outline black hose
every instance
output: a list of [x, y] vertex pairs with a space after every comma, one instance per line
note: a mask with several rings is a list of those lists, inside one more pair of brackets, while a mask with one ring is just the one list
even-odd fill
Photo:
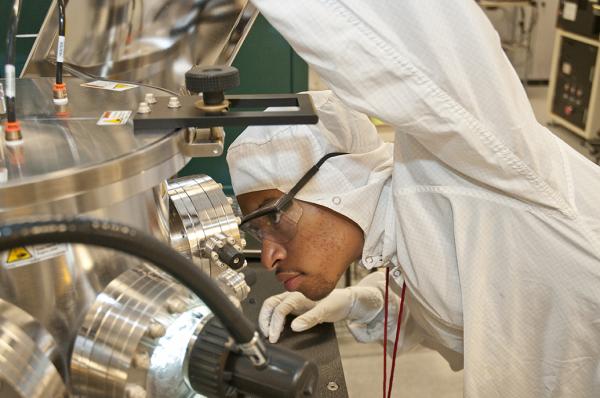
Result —
[[6, 79], [6, 88], [5, 93], [7, 113], [7, 121], [13, 124], [16, 120], [16, 104], [15, 100], [16, 90], [15, 84], [16, 44], [16, 38], [18, 26], [21, 7], [21, 0], [14, 0], [12, 5], [11, 12], [9, 19], [9, 27], [7, 35], [7, 57], [5, 69]]
[[58, 0], [58, 20], [59, 24], [58, 35], [57, 58], [56, 67], [56, 84], [63, 84], [63, 62], [64, 58], [63, 56], [64, 52], [65, 38], [65, 34], [66, 30], [65, 25], [65, 7], [64, 0]]
[[197, 295], [214, 313], [221, 321], [238, 344], [247, 344], [255, 337], [255, 328], [237, 309], [220, 289], [200, 268], [167, 245], [144, 233], [128, 226], [111, 222], [88, 219], [66, 219], [9, 224], [0, 227], [0, 251], [6, 251], [22, 246], [41, 244], [75, 243], [99, 246], [119, 251], [139, 258], [149, 262], [171, 275]]

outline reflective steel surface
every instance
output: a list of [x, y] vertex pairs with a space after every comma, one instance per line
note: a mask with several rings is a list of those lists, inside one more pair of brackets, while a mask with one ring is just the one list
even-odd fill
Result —
[[121, 92], [82, 87], [80, 79], [67, 79], [70, 102], [66, 107], [56, 108], [52, 101], [51, 78], [17, 80], [18, 104], [17, 115], [22, 124], [23, 144], [14, 146], [2, 146], [0, 153], [0, 169], [4, 170], [9, 180], [0, 184], [0, 220], [37, 214], [79, 214], [108, 206], [150, 189], [179, 171], [189, 159], [182, 155], [180, 149], [184, 141], [184, 134], [180, 131], [145, 131], [141, 133], [134, 133], [131, 119], [123, 125], [97, 125], [100, 118], [107, 111], [135, 111], [138, 104], [149, 91], [161, 96], [161, 91], [140, 87]]
[[135, 391], [139, 393], [149, 391], [151, 396], [164, 397], [194, 397], [194, 393], [184, 380], [184, 360], [188, 345], [202, 320], [211, 315], [210, 310], [191, 292], [165, 274], [147, 266], [142, 266], [126, 272], [109, 284], [99, 296], [87, 314], [76, 340], [71, 364], [73, 389], [76, 396], [97, 397], [122, 397]]
[[56, 347], [53, 339], [36, 320], [20, 309], [0, 299], [0, 396], [4, 398], [25, 398], [62, 397], [66, 396], [65, 386], [57, 369], [52, 360], [59, 362], [55, 352]]
[[[184, 85], [183, 74], [195, 64], [230, 64], [249, 30], [257, 14], [255, 8], [246, 0], [70, 0], [66, 7], [66, 25], [65, 64], [85, 73], [108, 78], [150, 83], [177, 91]], [[58, 26], [56, 0], [49, 11], [24, 70], [23, 76], [53, 76]]]
[[232, 201], [225, 196], [220, 185], [206, 175], [196, 175], [173, 180], [168, 183], [168, 192], [170, 203], [170, 238], [171, 246], [184, 255], [192, 260], [211, 276], [216, 277], [223, 269], [223, 265], [219, 263], [217, 258], [211, 259], [210, 253], [214, 250], [212, 237], [217, 239], [221, 236], [233, 238], [237, 244], [241, 245], [238, 224], [239, 219], [235, 215], [231, 205]]

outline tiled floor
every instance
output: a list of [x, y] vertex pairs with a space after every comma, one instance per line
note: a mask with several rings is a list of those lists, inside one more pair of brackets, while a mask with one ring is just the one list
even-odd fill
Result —
[[[446, 362], [436, 352], [420, 347], [410, 352], [398, 357], [395, 376], [393, 397], [430, 398], [457, 398], [462, 396], [462, 372], [452, 372]], [[379, 396], [382, 390], [382, 347], [377, 344], [360, 344], [355, 341], [343, 324], [336, 325], [340, 349], [350, 398], [357, 398]], [[549, 120], [546, 104], [547, 87], [530, 87], [528, 91], [533, 108], [539, 121], [545, 123]], [[591, 158], [578, 137], [571, 133], [559, 127], [550, 127], [553, 132], [576, 149]], [[387, 140], [394, 139], [389, 129], [384, 129], [382, 136]]]

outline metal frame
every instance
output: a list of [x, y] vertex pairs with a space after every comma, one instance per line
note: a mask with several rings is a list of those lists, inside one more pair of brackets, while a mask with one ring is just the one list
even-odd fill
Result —
[[[151, 113], [137, 114], [134, 118], [134, 127], [135, 131], [150, 129], [174, 129], [192, 127], [201, 128], [233, 126], [262, 125], [315, 124], [318, 120], [311, 98], [308, 94], [270, 94], [266, 95], [227, 95], [226, 100], [230, 101], [230, 111], [218, 113], [208, 113], [199, 109], [195, 105], [199, 98], [195, 96], [187, 96], [179, 97], [181, 108], [168, 108], [169, 97], [157, 97], [157, 103], [153, 104]], [[242, 111], [236, 109], [251, 108], [266, 108], [268, 107], [297, 107], [297, 110], [286, 109], [281, 111], [273, 110], [268, 112], [262, 111]]]

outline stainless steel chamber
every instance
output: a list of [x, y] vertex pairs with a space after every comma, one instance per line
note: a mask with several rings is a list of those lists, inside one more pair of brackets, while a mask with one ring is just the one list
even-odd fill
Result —
[[[178, 92], [184, 85], [183, 75], [194, 65], [230, 64], [235, 56], [257, 15], [256, 9], [246, 0], [71, 0], [66, 3], [66, 18], [67, 24], [64, 61], [67, 66], [84, 73], [107, 78], [149, 83]], [[53, 76], [56, 58], [58, 13], [56, 1], [53, 1], [23, 72], [23, 77], [40, 76]]]
[[[140, 260], [105, 249], [79, 245], [64, 244], [20, 247], [0, 254], [0, 397], [7, 397], [137, 397], [196, 396], [185, 379], [184, 364], [189, 341], [213, 314], [200, 300], [167, 275]], [[220, 185], [205, 175], [170, 180], [190, 159], [185, 157], [186, 135], [184, 131], [149, 130], [135, 133], [131, 120], [137, 106], [149, 94], [162, 95], [160, 90], [140, 86], [123, 91], [112, 91], [82, 86], [84, 81], [68, 78], [70, 101], [65, 107], [52, 105], [52, 79], [17, 79], [18, 105], [17, 112], [24, 140], [15, 144], [2, 143], [0, 155], [0, 223], [60, 216], [82, 216], [119, 222], [140, 229], [173, 246], [219, 282], [230, 296], [242, 300], [248, 292], [242, 275], [228, 268], [221, 249], [240, 250], [244, 243], [240, 238], [236, 216]]]

